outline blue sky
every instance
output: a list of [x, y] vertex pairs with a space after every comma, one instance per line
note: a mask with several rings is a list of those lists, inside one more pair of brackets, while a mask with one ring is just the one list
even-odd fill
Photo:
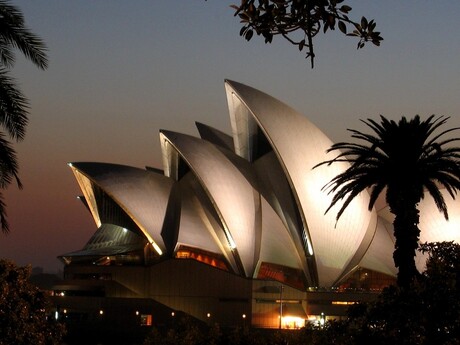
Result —
[[12, 73], [30, 101], [30, 123], [25, 141], [16, 145], [24, 188], [21, 192], [12, 186], [6, 194], [11, 232], [8, 236], [0, 235], [0, 256], [11, 258], [21, 265], [29, 263], [53, 271], [62, 267], [56, 256], [82, 247], [96, 229], [91, 217], [76, 198], [80, 191], [66, 162], [73, 161], [97, 161], [118, 163], [141, 167], [146, 165], [161, 167], [158, 133], [161, 128], [196, 135], [195, 121], [202, 122], [226, 132], [230, 131], [223, 81], [227, 78], [255, 87], [289, 104], [305, 115], [335, 141], [348, 140], [347, 128], [365, 129], [359, 120], [367, 118], [378, 119], [379, 114], [396, 120], [403, 116], [439, 114], [451, 116], [448, 126], [460, 126], [460, 39], [459, 2], [399, 1], [346, 1], [353, 9], [351, 16], [358, 19], [362, 15], [375, 19], [384, 39], [381, 47], [368, 46], [356, 51], [357, 39], [345, 37], [338, 32], [318, 36], [315, 41], [317, 59], [313, 71], [302, 53], [278, 37], [270, 46], [255, 36], [250, 43], [239, 37], [240, 24], [229, 5], [239, 0], [193, 0], [115, 1], [49, 0], [35, 1], [11, 1], [23, 11], [28, 27], [43, 38], [49, 49], [49, 70], [41, 71], [20, 57]]

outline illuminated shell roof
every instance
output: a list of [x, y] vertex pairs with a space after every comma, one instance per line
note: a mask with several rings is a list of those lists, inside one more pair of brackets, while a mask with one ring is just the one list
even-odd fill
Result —
[[170, 191], [174, 182], [166, 177], [147, 170], [122, 165], [103, 163], [92, 163], [82, 162], [70, 164], [91, 211], [97, 225], [101, 226], [99, 214], [100, 207], [96, 205], [97, 201], [94, 195], [94, 186], [99, 187], [114, 201], [118, 204], [143, 232], [145, 236], [160, 255], [166, 250], [164, 242], [161, 236]]
[[331, 199], [320, 189], [332, 178], [347, 168], [345, 164], [339, 164], [312, 169], [318, 163], [328, 159], [325, 151], [333, 144], [323, 133], [306, 118], [288, 106], [272, 97], [252, 88], [235, 82], [227, 81], [226, 86], [236, 153], [245, 158], [251, 160], [253, 155], [253, 137], [262, 131], [273, 149], [288, 181], [302, 220], [301, 228], [296, 230], [302, 234], [304, 230], [313, 250], [307, 249], [306, 255], [314, 255], [318, 274], [318, 285], [329, 286], [335, 282], [352, 259], [366, 234], [376, 230], [368, 227], [372, 213], [367, 211], [368, 199], [367, 193], [358, 196], [343, 215], [340, 221], [336, 224], [334, 209], [324, 216]]
[[[391, 214], [381, 198], [373, 211], [368, 211], [369, 195], [363, 192], [349, 206], [337, 223], [335, 218], [338, 207], [324, 214], [332, 198], [320, 189], [332, 178], [347, 168], [345, 163], [312, 169], [316, 164], [331, 158], [325, 152], [332, 144], [325, 134], [305, 117], [277, 99], [248, 86], [227, 80], [225, 84], [231, 123], [231, 136], [201, 123], [196, 123], [201, 138], [166, 130], [159, 131], [164, 167], [162, 172], [104, 163], [73, 163], [71, 166], [98, 228], [107, 217], [100, 191], [122, 210], [159, 254], [172, 256], [181, 248], [193, 248], [222, 258], [233, 272], [248, 277], [257, 277], [261, 266], [284, 267], [300, 272], [308, 285], [328, 287], [336, 285], [357, 268], [361, 267], [392, 275], [396, 274], [392, 256], [394, 245]], [[420, 205], [421, 241], [459, 240], [460, 216], [460, 204], [446, 196], [451, 221], [446, 223], [429, 196]], [[104, 235], [110, 237], [110, 226]]]
[[[237, 251], [244, 269], [240, 274], [252, 277], [259, 254], [255, 252], [256, 242], [260, 242], [260, 225], [257, 221], [260, 210], [258, 194], [247, 179], [240, 171], [243, 167], [238, 167], [232, 162], [214, 145], [206, 141], [188, 135], [162, 130], [161, 135], [164, 141], [163, 147], [168, 144], [174, 147], [170, 150], [166, 149], [166, 153], [175, 150], [187, 164], [197, 178], [218, 215], [225, 236], [232, 250]], [[172, 176], [177, 176], [177, 172], [170, 170], [165, 170]], [[244, 164], [244, 160], [240, 159], [239, 163]], [[168, 166], [179, 166], [174, 164], [168, 164]]]

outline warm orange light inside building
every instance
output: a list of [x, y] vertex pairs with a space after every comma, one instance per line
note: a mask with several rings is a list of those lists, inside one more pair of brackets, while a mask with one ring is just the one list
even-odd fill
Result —
[[305, 283], [303, 279], [303, 274], [300, 270], [285, 266], [264, 262], [260, 266], [257, 278], [260, 279], [266, 279], [275, 280], [279, 281], [296, 288], [304, 290], [305, 286]]
[[281, 322], [281, 328], [284, 329], [300, 329], [300, 328], [305, 326], [305, 319], [304, 319], [300, 317], [292, 316], [286, 315], [288, 316], [283, 316]]
[[378, 292], [383, 290], [383, 288], [396, 283], [396, 278], [385, 274], [366, 269], [360, 268], [351, 273], [347, 278], [338, 288], [338, 292], [353, 291], [374, 291]]
[[142, 314], [140, 318], [141, 327], [142, 326], [151, 326], [152, 324], [152, 315], [148, 314]]
[[189, 247], [181, 246], [177, 252], [175, 256], [180, 259], [193, 259], [211, 266], [228, 271], [227, 265], [225, 263], [222, 259], [218, 258], [215, 254]]
[[358, 302], [352, 301], [332, 301], [331, 304], [336, 305], [353, 305], [357, 303]]

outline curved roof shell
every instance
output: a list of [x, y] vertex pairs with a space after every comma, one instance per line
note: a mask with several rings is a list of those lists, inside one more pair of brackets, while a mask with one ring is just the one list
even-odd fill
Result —
[[[92, 196], [91, 185], [86, 182], [90, 181], [100, 188], [115, 201], [136, 224], [142, 230], [144, 235], [160, 255], [166, 250], [165, 244], [161, 235], [161, 231], [163, 227], [170, 191], [174, 182], [166, 177], [147, 170], [117, 164], [82, 162], [69, 164], [71, 167], [89, 204], [95, 204]], [[97, 207], [89, 206], [97, 224], [99, 220], [99, 217], [96, 212]]]
[[301, 228], [291, 230], [293, 236], [305, 237], [305, 256], [314, 255], [317, 271], [317, 284], [321, 286], [331, 286], [342, 274], [364, 240], [372, 239], [366, 233], [375, 231], [375, 227], [369, 226], [373, 211], [367, 212], [368, 193], [361, 193], [349, 206], [338, 223], [335, 218], [336, 214], [335, 208], [325, 215], [324, 214], [332, 198], [320, 189], [335, 176], [346, 169], [346, 163], [312, 169], [316, 164], [331, 158], [325, 152], [333, 143], [313, 124], [308, 119], [277, 99], [245, 85], [231, 81], [225, 81], [236, 154], [250, 161], [253, 159], [254, 143], [253, 137], [261, 131], [269, 142], [285, 174], [301, 216]]
[[261, 219], [259, 197], [257, 192], [233, 162], [229, 160], [222, 152], [209, 142], [188, 135], [167, 131], [161, 131], [162, 136], [172, 145], [193, 172], [204, 190], [218, 215], [228, 242], [232, 250], [237, 253], [237, 259], [242, 265], [244, 271], [239, 273], [249, 277], [253, 276], [258, 258], [260, 247]]
[[[295, 245], [286, 228], [267, 201], [259, 193], [259, 185], [252, 166], [246, 161], [223, 147], [220, 148], [206, 141], [190, 136], [169, 131], [161, 131], [164, 150], [164, 154], [168, 155], [173, 150], [166, 148], [165, 139], [187, 164], [193, 172], [194, 177], [192, 181], [196, 181], [207, 196], [211, 206], [215, 211], [220, 221], [213, 225], [210, 217], [196, 216], [207, 212], [206, 202], [197, 200], [200, 193], [195, 188], [194, 195], [186, 194], [183, 206], [182, 213], [190, 216], [184, 220], [191, 220], [191, 208], [195, 208], [195, 219], [199, 218], [202, 224], [206, 224], [215, 239], [219, 239], [218, 231], [225, 233], [224, 240], [218, 241], [222, 254], [227, 257], [237, 272], [239, 262], [243, 267], [244, 272], [239, 272], [249, 277], [257, 277], [258, 267], [264, 262], [282, 265], [297, 269], [303, 269], [302, 261], [295, 249]], [[203, 233], [195, 220], [195, 228], [181, 223], [179, 234], [179, 241], [193, 245], [192, 239], [195, 232]], [[191, 176], [187, 174], [179, 181], [190, 180]], [[232, 255], [237, 255], [234, 261], [230, 256], [227, 249], [230, 248]], [[170, 154], [166, 160], [171, 161], [175, 155]], [[171, 167], [176, 167], [181, 164], [167, 163]], [[205, 246], [210, 249], [209, 241], [204, 241]], [[173, 176], [178, 176], [174, 171], [167, 171]], [[193, 206], [187, 206], [194, 200]]]

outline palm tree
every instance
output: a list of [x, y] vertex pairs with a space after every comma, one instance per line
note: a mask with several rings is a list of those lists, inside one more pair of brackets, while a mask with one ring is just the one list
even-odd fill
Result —
[[395, 217], [394, 222], [395, 249], [393, 256], [395, 265], [398, 269], [397, 282], [400, 287], [408, 288], [418, 274], [415, 263], [415, 258], [420, 233], [418, 204], [423, 199], [425, 190], [432, 196], [439, 211], [448, 219], [447, 206], [439, 188], [444, 187], [454, 199], [460, 187], [460, 148], [451, 145], [460, 139], [445, 136], [460, 128], [447, 129], [435, 135], [436, 130], [447, 122], [448, 117], [433, 115], [423, 122], [418, 115], [409, 121], [404, 117], [397, 123], [381, 116], [381, 124], [369, 119], [363, 122], [374, 131], [375, 135], [367, 134], [349, 128], [352, 137], [365, 143], [350, 143], [342, 142], [332, 145], [328, 152], [334, 151], [339, 153], [334, 159], [323, 162], [317, 165], [332, 164], [336, 162], [349, 162], [350, 166], [347, 170], [333, 178], [323, 189], [334, 195], [326, 213], [341, 200], [343, 203], [337, 214], [337, 221], [351, 201], [362, 191], [370, 190], [369, 210], [372, 209], [379, 195], [385, 190], [386, 201]]
[[[18, 187], [23, 188], [18, 175], [18, 164], [15, 151], [12, 147], [8, 138], [18, 142], [24, 139], [25, 131], [28, 121], [28, 102], [16, 85], [14, 79], [9, 76], [9, 70], [13, 67], [15, 60], [14, 50], [18, 50], [40, 69], [47, 69], [47, 63], [46, 48], [44, 42], [25, 27], [24, 17], [20, 11], [6, 1], [0, 1], [0, 125], [2, 129], [0, 133], [0, 189], [4, 190], [11, 182], [16, 181]], [[1, 229], [5, 234], [10, 230], [6, 217], [6, 206], [1, 192], [0, 195], [0, 223]]]

